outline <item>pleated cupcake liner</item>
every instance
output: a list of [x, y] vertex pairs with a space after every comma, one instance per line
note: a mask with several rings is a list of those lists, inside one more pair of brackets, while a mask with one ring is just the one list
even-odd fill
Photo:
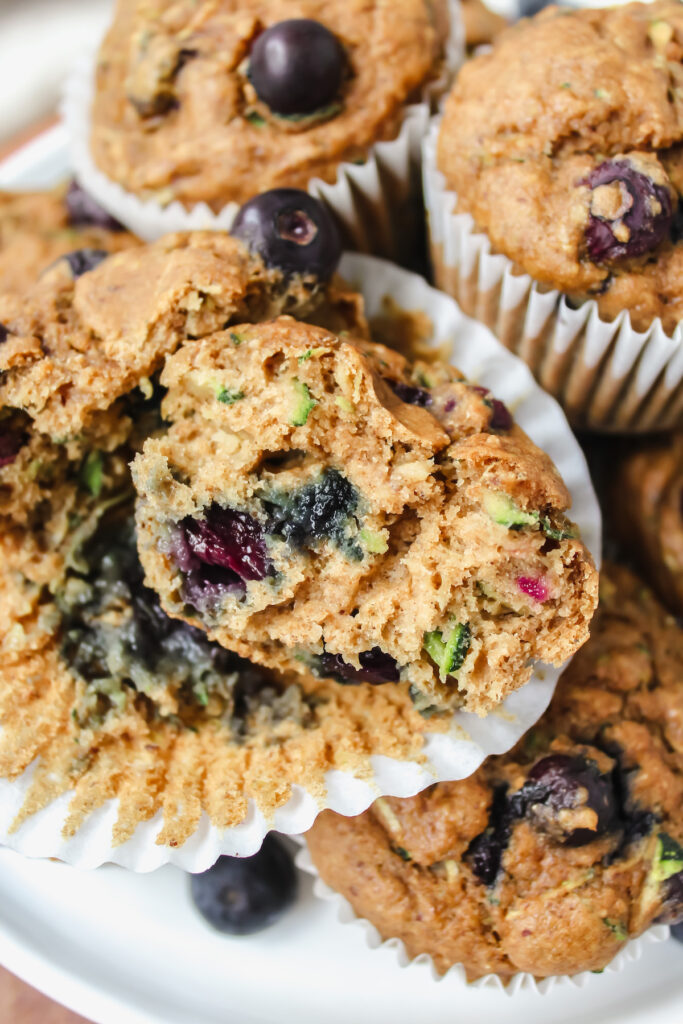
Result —
[[487, 325], [503, 344], [526, 362], [543, 388], [559, 400], [574, 427], [610, 432], [644, 433], [683, 426], [683, 324], [678, 325], [672, 337], [665, 333], [659, 318], [644, 332], [634, 330], [627, 310], [611, 322], [601, 318], [596, 300], [588, 300], [575, 309], [559, 291], [543, 288], [527, 274], [518, 273], [508, 257], [492, 252], [489, 237], [477, 230], [470, 214], [456, 212], [458, 193], [449, 189], [437, 165], [437, 144], [441, 118], [435, 117], [423, 142], [423, 186], [428, 221], [430, 253], [436, 284], [457, 300], [464, 312]]

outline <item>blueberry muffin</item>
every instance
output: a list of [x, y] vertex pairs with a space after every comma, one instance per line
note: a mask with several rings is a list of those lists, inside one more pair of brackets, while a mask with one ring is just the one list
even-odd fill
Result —
[[347, 898], [358, 915], [370, 920], [385, 938], [401, 937], [411, 957], [428, 952], [441, 972], [463, 963], [470, 981], [492, 972], [505, 980], [521, 970], [539, 977], [603, 969], [627, 940], [640, 934], [654, 921], [672, 923], [683, 920], [683, 633], [639, 580], [625, 571], [608, 567], [601, 577], [601, 604], [591, 629], [591, 637], [562, 677], [549, 711], [509, 755], [489, 758], [473, 776], [461, 782], [439, 784], [410, 799], [380, 799], [365, 814], [349, 819], [325, 810], [307, 835], [312, 858], [323, 879]]
[[96, 165], [111, 179], [139, 197], [166, 205], [176, 199], [187, 207], [203, 201], [216, 211], [230, 202], [242, 203], [259, 191], [277, 187], [305, 187], [313, 177], [334, 182], [340, 163], [363, 162], [374, 144], [398, 136], [407, 105], [419, 98], [423, 88], [442, 73], [449, 27], [448, 0], [401, 0], [395, 3], [306, 0], [223, 0], [219, 3], [119, 0], [111, 27], [98, 53], [90, 146]]
[[[55, 482], [85, 470], [93, 451], [113, 452], [136, 434], [144, 437], [149, 425], [146, 415], [159, 402], [155, 378], [166, 356], [185, 340], [223, 328], [233, 320], [258, 320], [285, 311], [327, 322], [335, 329], [365, 330], [361, 298], [339, 280], [328, 281], [340, 254], [338, 238], [325, 210], [308, 195], [292, 192], [284, 206], [281, 195], [258, 198], [269, 205], [267, 218], [258, 204], [246, 208], [236, 227], [237, 237], [209, 232], [170, 235], [156, 243], [109, 255], [101, 249], [86, 248], [69, 252], [48, 269], [25, 294], [0, 295], [0, 513], [19, 522], [45, 498], [56, 499]], [[272, 224], [296, 216], [294, 228], [306, 230], [296, 243], [279, 237]]]
[[41, 272], [61, 257], [75, 250], [86, 249], [113, 252], [129, 248], [137, 244], [137, 240], [95, 203], [96, 202], [73, 181], [69, 186], [43, 192], [12, 192], [0, 191], [0, 294], [8, 293], [23, 294], [35, 282]]
[[243, 822], [252, 801], [267, 818], [291, 797], [293, 784], [304, 786], [314, 798], [324, 799], [327, 771], [336, 768], [367, 776], [371, 754], [418, 759], [427, 731], [441, 731], [439, 720], [428, 721], [416, 712], [407, 694], [393, 687], [379, 688], [364, 684], [352, 690], [308, 676], [279, 676], [254, 666], [209, 640], [204, 632], [164, 614], [155, 593], [145, 586], [136, 550], [132, 503], [125, 488], [94, 506], [75, 500], [66, 558], [58, 559], [21, 528], [5, 529], [0, 537], [0, 778], [17, 779], [33, 764], [31, 783], [14, 828], [63, 793], [73, 793], [63, 835], [72, 836], [93, 811], [115, 796], [119, 802], [113, 842], [128, 840], [139, 823], [164, 813], [158, 843], [177, 847], [195, 832], [204, 813], [218, 829]]
[[483, 715], [530, 678], [534, 659], [560, 664], [584, 642], [597, 598], [597, 580], [591, 557], [566, 514], [571, 500], [550, 459], [525, 436], [502, 403], [444, 363], [410, 363], [390, 349], [282, 317], [268, 323], [241, 325], [186, 345], [167, 361], [160, 383], [169, 390], [161, 409], [171, 427], [165, 436], [147, 441], [133, 464], [141, 556], [148, 584], [159, 594], [164, 610], [207, 630], [211, 638], [268, 666], [306, 670], [341, 682], [400, 683], [425, 714], [458, 706]]
[[543, 286], [560, 290], [577, 303], [594, 298], [603, 318], [610, 320], [627, 309], [634, 329], [644, 330], [658, 317], [667, 333], [673, 332], [683, 311], [683, 251], [679, 228], [679, 200], [683, 184], [682, 142], [683, 8], [671, 0], [660, 0], [653, 4], [632, 4], [597, 10], [549, 9], [504, 31], [491, 50], [465, 65], [447, 102], [439, 136], [437, 161], [448, 188], [458, 193], [457, 211], [471, 214], [477, 229], [486, 233], [493, 247]]
[[617, 470], [610, 497], [611, 505], [620, 512], [612, 517], [615, 528], [626, 551], [640, 566], [645, 576], [657, 590], [661, 600], [676, 614], [683, 615], [683, 436], [679, 434], [641, 445], [623, 458]]

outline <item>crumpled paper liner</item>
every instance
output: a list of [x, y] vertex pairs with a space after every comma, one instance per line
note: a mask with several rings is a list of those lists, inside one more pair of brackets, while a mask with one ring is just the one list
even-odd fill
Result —
[[546, 289], [534, 282], [531, 276], [515, 272], [512, 261], [502, 254], [493, 254], [488, 236], [476, 231], [471, 215], [454, 212], [458, 194], [447, 189], [444, 177], [437, 167], [437, 146], [440, 118], [435, 118], [423, 143], [423, 181], [430, 236], [430, 249], [436, 284], [458, 301], [464, 311], [487, 325], [506, 347], [525, 360], [544, 389], [558, 398], [573, 426], [606, 431], [649, 432], [683, 425], [683, 323], [678, 325], [672, 337], [666, 335], [658, 318], [645, 333], [634, 330], [626, 310], [611, 322], [601, 319], [596, 301], [590, 299], [574, 310], [559, 291]]
[[[81, 868], [92, 868], [109, 861], [143, 873], [168, 862], [194, 872], [206, 869], [222, 854], [247, 856], [255, 852], [270, 829], [294, 835], [309, 829], [319, 811], [328, 808], [345, 815], [359, 814], [381, 795], [410, 796], [437, 781], [468, 777], [488, 755], [508, 751], [545, 711], [562, 670], [539, 663], [530, 681], [484, 719], [463, 711], [455, 712], [448, 732], [427, 732], [420, 762], [371, 754], [362, 775], [333, 769], [325, 773], [325, 798], [320, 800], [300, 786], [293, 786], [291, 798], [267, 820], [252, 799], [245, 820], [220, 832], [204, 814], [195, 833], [181, 846], [173, 848], [155, 842], [162, 826], [161, 814], [139, 825], [131, 839], [113, 847], [112, 829], [117, 817], [117, 800], [110, 800], [90, 816], [72, 839], [64, 839], [61, 832], [71, 799], [68, 792], [28, 818], [15, 833], [9, 831], [29, 789], [34, 764], [15, 783], [0, 779], [0, 842], [28, 856], [56, 857]], [[502, 347], [485, 326], [464, 316], [452, 298], [431, 288], [423, 278], [377, 258], [347, 253], [339, 268], [343, 276], [363, 293], [369, 317], [382, 313], [387, 296], [404, 309], [426, 313], [434, 327], [430, 345], [451, 347], [451, 360], [471, 379], [487, 387], [508, 406], [528, 435], [553, 458], [572, 496], [572, 515], [597, 563], [600, 557], [601, 516], [584, 457], [558, 404], [539, 388], [525, 364]]]
[[[394, 140], [375, 143], [362, 166], [347, 162], [339, 164], [336, 181], [328, 183], [319, 178], [311, 178], [307, 190], [330, 207], [340, 223], [346, 247], [395, 259], [402, 257], [408, 262], [421, 234], [420, 199], [420, 146], [429, 126], [430, 113], [439, 97], [443, 95], [464, 58], [464, 34], [458, 0], [448, 0], [451, 24], [451, 34], [444, 49], [444, 69], [438, 78], [425, 85], [420, 102], [406, 106], [399, 134]], [[93, 100], [95, 55], [91, 53], [77, 60], [66, 84], [61, 110], [70, 137], [71, 157], [77, 179], [109, 213], [142, 239], [150, 241], [170, 232], [200, 229], [229, 230], [240, 206], [232, 201], [216, 214], [205, 202], [188, 209], [177, 200], [164, 207], [154, 200], [143, 200], [110, 179], [94, 164], [90, 149], [90, 112]]]
[[[296, 866], [314, 878], [313, 894], [334, 906], [337, 919], [341, 925], [352, 924], [362, 934], [367, 948], [372, 951], [380, 947], [394, 950], [399, 968], [410, 967], [421, 972], [423, 983], [438, 982], [444, 987], [444, 1000], [450, 997], [457, 1000], [457, 993], [463, 984], [468, 984], [465, 969], [462, 964], [453, 965], [444, 975], [439, 973], [430, 955], [425, 952], [412, 959], [407, 952], [404, 943], [398, 938], [383, 939], [380, 933], [369, 920], [357, 916], [351, 904], [322, 880], [311, 858], [304, 836], [296, 836], [296, 840], [300, 847], [295, 856]], [[572, 976], [554, 976], [538, 979], [528, 972], [520, 972], [512, 976], [506, 985], [496, 974], [489, 974], [469, 983], [470, 987], [501, 991], [510, 997], [521, 991], [533, 991], [540, 995], [555, 994], [568, 986], [583, 988], [590, 984], [600, 984], [593, 971], [585, 971]], [[627, 942], [608, 965], [604, 969], [605, 973], [619, 973], [642, 956], [646, 946], [668, 940], [671, 929], [666, 925], [653, 925], [642, 935]]]

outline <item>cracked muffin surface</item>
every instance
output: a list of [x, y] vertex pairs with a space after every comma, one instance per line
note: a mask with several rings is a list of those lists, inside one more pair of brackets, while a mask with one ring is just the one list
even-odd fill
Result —
[[[217, 210], [230, 201], [241, 203], [259, 191], [281, 186], [305, 188], [314, 176], [333, 182], [340, 162], [362, 162], [373, 143], [397, 137], [406, 105], [418, 98], [422, 87], [441, 73], [449, 26], [446, 0], [399, 0], [395, 3], [317, 0], [223, 0], [213, 3], [119, 0], [111, 26], [98, 55], [91, 142], [95, 162], [108, 176], [136, 194], [165, 204], [177, 199], [188, 206], [204, 201]], [[310, 55], [322, 52], [319, 40], [298, 47], [287, 32], [276, 44], [278, 68], [271, 92], [263, 89], [253, 64], [255, 48], [266, 32], [295, 19], [309, 19], [321, 27], [330, 52], [320, 68]], [[301, 62], [301, 74], [285, 74]], [[309, 79], [302, 102], [301, 81]]]
[[680, 240], [680, 197], [683, 186], [683, 106], [681, 100], [683, 40], [683, 7], [669, 0], [649, 4], [634, 4], [599, 10], [550, 9], [503, 32], [490, 51], [465, 65], [447, 102], [438, 143], [438, 165], [458, 197], [458, 211], [471, 213], [477, 227], [488, 235], [494, 248], [542, 285], [556, 288], [578, 301], [594, 298], [603, 317], [610, 320], [626, 309], [636, 330], [644, 330], [658, 317], [667, 333], [673, 332], [683, 312], [683, 246]]
[[185, 346], [168, 361], [160, 382], [168, 389], [162, 413], [171, 424], [168, 435], [148, 441], [134, 463], [139, 545], [148, 584], [159, 593], [164, 610], [205, 628], [213, 639], [266, 665], [315, 673], [345, 683], [399, 684], [425, 715], [458, 707], [484, 714], [530, 677], [535, 658], [559, 664], [584, 642], [597, 598], [597, 578], [591, 558], [566, 515], [570, 498], [550, 459], [516, 426], [504, 404], [444, 363], [410, 363], [393, 350], [282, 317], [268, 323], [241, 325]]
[[441, 972], [461, 962], [470, 981], [492, 972], [505, 979], [522, 970], [540, 977], [603, 969], [627, 940], [640, 934], [654, 921], [673, 923], [683, 918], [683, 632], [640, 581], [626, 570], [608, 566], [601, 576], [601, 603], [588, 641], [562, 676], [550, 708], [510, 754], [489, 758], [469, 780], [439, 784], [410, 799], [382, 798], [359, 817], [347, 818], [325, 810], [306, 836], [312, 858], [323, 880], [346, 896], [357, 914], [373, 922], [384, 938], [401, 937], [411, 957], [428, 952]]

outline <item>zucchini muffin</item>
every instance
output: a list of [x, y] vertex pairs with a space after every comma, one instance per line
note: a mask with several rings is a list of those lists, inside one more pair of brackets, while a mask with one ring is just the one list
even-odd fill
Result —
[[380, 799], [360, 817], [346, 818], [325, 810], [306, 837], [320, 877], [344, 895], [358, 915], [371, 921], [385, 938], [400, 937], [411, 957], [428, 952], [440, 972], [463, 963], [470, 981], [492, 972], [505, 980], [521, 970], [539, 977], [603, 969], [628, 939], [641, 934], [653, 921], [672, 923], [683, 919], [683, 632], [639, 580], [624, 570], [608, 567], [601, 577], [601, 603], [587, 643], [564, 674], [548, 712], [509, 755], [489, 758], [473, 776], [461, 782], [441, 783], [410, 799]]
[[676, 614], [683, 615], [683, 435], [675, 434], [646, 445], [642, 445], [623, 459], [617, 470], [609, 501], [620, 513], [612, 517], [617, 532], [626, 551], [637, 561], [646, 577], [656, 589], [662, 601]]
[[0, 191], [0, 294], [23, 294], [34, 284], [40, 273], [61, 257], [75, 250], [87, 249], [110, 252], [126, 249], [138, 244], [137, 240], [95, 203], [96, 202], [73, 181], [69, 186], [62, 186], [51, 191], [35, 192], [18, 192]]
[[477, 229], [486, 233], [494, 249], [543, 286], [564, 292], [575, 303], [595, 298], [601, 315], [609, 321], [626, 309], [636, 330], [645, 330], [658, 317], [667, 333], [673, 332], [683, 312], [683, 245], [681, 241], [679, 203], [683, 182], [681, 147], [683, 136], [683, 6], [671, 0], [660, 0], [653, 4], [632, 4], [599, 10], [550, 8], [532, 19], [521, 21], [498, 36], [492, 51], [477, 57], [464, 67], [447, 102], [439, 135], [437, 161], [449, 188], [457, 193], [457, 213], [470, 213]]
[[[198, 232], [166, 236], [157, 243], [109, 255], [102, 250], [88, 248], [72, 251], [56, 261], [25, 294], [0, 295], [0, 514], [20, 523], [43, 503], [60, 506], [57, 484], [87, 471], [94, 452], [112, 453], [128, 442], [135, 448], [153, 427], [149, 415], [158, 410], [159, 396], [155, 378], [165, 358], [186, 339], [219, 330], [231, 322], [267, 318], [285, 311], [327, 322], [333, 329], [365, 332], [361, 297], [336, 278], [329, 282], [306, 268], [305, 246], [298, 248], [299, 270], [284, 270], [258, 254], [254, 245], [220, 233]], [[311, 197], [304, 196], [310, 210], [321, 209]], [[331, 274], [335, 259], [325, 267]]]
[[132, 194], [166, 205], [176, 199], [187, 207], [203, 201], [216, 212], [230, 202], [242, 203], [259, 191], [283, 186], [306, 188], [312, 178], [333, 182], [342, 163], [363, 162], [375, 143], [397, 137], [407, 108], [443, 70], [450, 25], [448, 0], [276, 0], [222, 0], [218, 3], [183, 1], [169, 5], [161, 0], [119, 0], [111, 26], [98, 54], [90, 145], [97, 168]]
[[75, 501], [66, 557], [57, 560], [21, 528], [6, 529], [0, 538], [0, 597], [3, 613], [0, 628], [0, 778], [17, 779], [32, 764], [31, 782], [13, 830], [64, 792], [74, 793], [62, 833], [71, 837], [96, 809], [115, 796], [119, 801], [113, 844], [128, 840], [139, 823], [164, 813], [157, 843], [177, 847], [196, 831], [203, 812], [217, 828], [228, 828], [245, 820], [252, 800], [267, 819], [292, 796], [292, 785], [303, 785], [315, 799], [325, 799], [327, 771], [336, 768], [367, 776], [373, 753], [399, 758], [418, 758], [427, 731], [441, 731], [440, 721], [427, 721], [416, 712], [406, 692], [390, 686], [379, 691], [366, 683], [353, 690], [309, 677], [283, 677], [255, 667], [208, 640], [205, 633], [165, 615], [155, 594], [145, 586], [136, 550], [131, 492], [124, 487], [114, 497], [90, 507]]
[[241, 325], [183, 346], [166, 364], [160, 383], [169, 390], [161, 409], [171, 428], [165, 436], [148, 440], [131, 468], [138, 496], [138, 542], [148, 585], [158, 593], [165, 611], [204, 629], [223, 646], [271, 667], [311, 672], [344, 683], [399, 683], [425, 715], [458, 707], [484, 715], [530, 677], [534, 659], [560, 664], [585, 641], [597, 598], [597, 577], [591, 558], [566, 514], [571, 500], [552, 463], [513, 422], [507, 407], [444, 363], [411, 363], [391, 349], [282, 317], [267, 323]]

